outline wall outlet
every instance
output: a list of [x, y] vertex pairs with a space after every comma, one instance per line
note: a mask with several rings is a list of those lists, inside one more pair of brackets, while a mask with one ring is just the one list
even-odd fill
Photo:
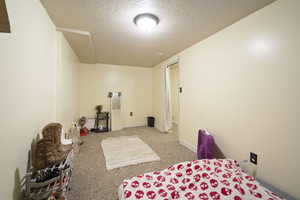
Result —
[[133, 112], [130, 112], [130, 116], [133, 116]]
[[257, 154], [256, 154], [252, 152], [250, 152], [250, 162], [256, 165], [257, 165]]

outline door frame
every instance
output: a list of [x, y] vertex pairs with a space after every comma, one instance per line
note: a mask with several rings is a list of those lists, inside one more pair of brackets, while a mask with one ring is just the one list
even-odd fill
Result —
[[[177, 56], [177, 58], [172, 60], [173, 61], [167, 62], [166, 67], [167, 68], [171, 67], [173, 65], [177, 64], [178, 66], [178, 86], [177, 90], [178, 94], [178, 116], [177, 129], [178, 133], [177, 134], [179, 138], [180, 124], [181, 119], [180, 115], [181, 111], [180, 113], [181, 103], [181, 94], [180, 90], [181, 86], [181, 75], [180, 64], [180, 60]], [[166, 77], [166, 74], [163, 75]], [[163, 72], [166, 73], [166, 72], [167, 71]], [[173, 121], [172, 122], [173, 124]]]

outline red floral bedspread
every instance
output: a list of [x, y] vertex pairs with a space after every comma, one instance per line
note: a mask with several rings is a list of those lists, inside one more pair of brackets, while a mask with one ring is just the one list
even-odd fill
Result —
[[198, 160], [180, 163], [170, 167], [162, 171], [151, 172], [132, 178], [128, 180], [124, 180], [119, 189], [119, 196], [120, 200], [143, 199], [159, 199], [163, 200], [178, 199], [184, 199], [191, 200], [195, 199], [206, 200], [253, 200], [257, 199], [272, 200], [277, 200], [281, 199], [272, 192], [261, 185], [252, 177], [243, 172], [239, 165], [235, 160], [227, 159], [214, 159], [210, 160]]

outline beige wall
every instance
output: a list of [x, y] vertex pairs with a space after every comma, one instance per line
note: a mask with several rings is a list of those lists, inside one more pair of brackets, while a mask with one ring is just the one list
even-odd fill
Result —
[[[1, 129], [0, 152], [1, 163], [0, 172], [0, 199], [6, 200], [13, 199], [17, 199], [17, 195], [12, 194], [19, 189], [15, 188], [15, 173], [18, 168], [21, 176], [24, 175], [27, 159], [27, 152], [30, 147], [31, 141], [36, 134], [40, 131], [43, 126], [52, 121], [63, 119], [68, 123], [67, 116], [60, 117], [56, 115], [66, 109], [62, 107], [56, 108], [60, 101], [57, 97], [57, 66], [60, 57], [65, 61], [73, 58], [64, 57], [73, 53], [65, 53], [61, 56], [58, 51], [58, 44], [62, 45], [62, 52], [71, 50], [65, 47], [67, 43], [61, 44], [58, 40], [58, 34], [55, 29], [46, 12], [38, 0], [29, 0], [25, 1], [13, 0], [6, 1], [11, 25], [11, 34], [0, 33], [0, 67], [1, 71], [0, 76], [0, 108], [1, 112], [0, 119]], [[61, 76], [61, 79], [69, 79], [65, 77], [66, 74]], [[66, 81], [60, 85], [65, 88]]]
[[[103, 111], [109, 111], [109, 100], [107, 97], [109, 91], [121, 91], [122, 95], [121, 116], [123, 125], [119, 126], [126, 127], [142, 126], [146, 125], [146, 117], [152, 114], [152, 69], [139, 67], [123, 66], [100, 64], [81, 64], [80, 71], [80, 115], [83, 116], [92, 117], [96, 114], [94, 109], [96, 105], [103, 105]], [[133, 112], [133, 117], [130, 116], [130, 112]]]
[[163, 130], [162, 119], [163, 121], [162, 105], [163, 101], [162, 96], [162, 92], [164, 91], [163, 84], [163, 69], [159, 66], [157, 66], [153, 68], [152, 75], [153, 73], [152, 80], [153, 85], [152, 90], [152, 106], [153, 111], [152, 114], [155, 118], [155, 126], [158, 130], [162, 131]]
[[56, 92], [57, 96], [56, 101], [56, 120], [63, 124], [66, 132], [70, 127], [72, 123], [78, 120], [79, 114], [79, 67], [80, 63], [78, 58], [61, 32], [57, 32], [58, 36], [58, 58], [56, 82]]
[[[300, 71], [299, 64], [300, 40], [299, 38], [300, 0], [279, 0], [274, 3], [201, 42], [185, 50], [179, 54], [180, 64], [180, 83], [183, 88], [183, 92], [180, 96], [180, 117], [179, 134], [180, 140], [196, 148], [198, 128], [206, 128], [214, 134], [216, 141], [227, 157], [239, 160], [247, 159], [250, 151], [258, 153], [258, 159], [257, 177], [295, 197], [300, 199], [299, 181], [300, 149], [299, 143], [300, 139], [300, 126], [299, 122], [300, 110], [300, 81], [299, 77]], [[159, 92], [154, 97], [154, 113], [158, 116]], [[154, 80], [158, 80], [161, 74], [157, 73], [167, 61], [154, 68]], [[154, 82], [153, 90], [162, 83]]]

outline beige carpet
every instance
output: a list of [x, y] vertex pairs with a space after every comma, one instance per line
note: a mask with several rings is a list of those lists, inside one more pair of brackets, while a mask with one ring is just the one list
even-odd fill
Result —
[[119, 137], [112, 137], [102, 140], [101, 144], [105, 158], [107, 171], [109, 170], [126, 166], [139, 164], [146, 162], [156, 161], [160, 160], [159, 156], [145, 143], [137, 136], [121, 136]]
[[[164, 169], [176, 163], [196, 159], [196, 155], [184, 146], [180, 145], [177, 139], [176, 131], [170, 134], [163, 134], [152, 128], [138, 127], [140, 128], [130, 128], [109, 133], [89, 135], [90, 136], [82, 137], [84, 143], [79, 152], [75, 157], [74, 162], [74, 169], [71, 184], [71, 190], [68, 195], [68, 200], [117, 200], [118, 196], [117, 193], [118, 187], [123, 179], [138, 175], [147, 172]], [[132, 135], [137, 135], [155, 151], [161, 159], [160, 161], [151, 162], [133, 165], [107, 171], [105, 164], [105, 160], [100, 143], [104, 139], [109, 137], [128, 136]]]

